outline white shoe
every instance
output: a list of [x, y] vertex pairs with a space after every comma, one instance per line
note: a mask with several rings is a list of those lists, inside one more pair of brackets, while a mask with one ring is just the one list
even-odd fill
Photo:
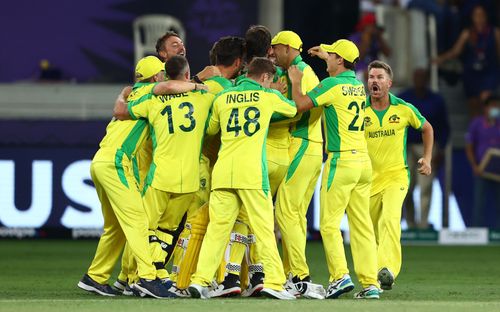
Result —
[[349, 275], [345, 274], [343, 277], [330, 283], [328, 287], [327, 292], [326, 298], [329, 299], [336, 299], [341, 295], [348, 292], [352, 291], [354, 289], [354, 285]]
[[220, 297], [232, 297], [241, 295], [241, 290], [239, 276], [232, 274], [228, 274], [225, 278], [223, 282], [215, 287], [209, 291], [209, 298]]
[[263, 288], [260, 293], [267, 297], [276, 299], [285, 300], [294, 300], [297, 298], [296, 297], [285, 290], [284, 289], [279, 291], [269, 288]]
[[191, 296], [192, 298], [209, 299], [208, 288], [207, 286], [203, 286], [196, 284], [190, 284], [189, 288], [188, 289]]
[[127, 296], [129, 296], [129, 291], [131, 292], [133, 296], [138, 296], [142, 298], [147, 296], [146, 293], [141, 292], [135, 285], [137, 285], [134, 283], [132, 284], [131, 284], [124, 290], [123, 294]]
[[264, 288], [263, 284], [263, 280], [264, 276], [263, 273], [257, 272], [255, 273], [254, 273], [250, 279], [247, 289], [243, 290], [241, 294], [242, 297], [257, 297], [261, 295], [260, 293], [263, 288]]
[[128, 282], [124, 281], [118, 279], [114, 282], [113, 287], [114, 287], [118, 290], [122, 292], [124, 291], [127, 285], [127, 283]]
[[175, 283], [170, 287], [169, 291], [174, 294], [179, 298], [187, 298], [191, 297], [190, 293], [189, 293], [188, 289], [183, 289], [177, 288], [176, 284]]
[[379, 299], [379, 293], [380, 295], [379, 289], [378, 287], [374, 285], [370, 285], [354, 295], [354, 298], [357, 299]]

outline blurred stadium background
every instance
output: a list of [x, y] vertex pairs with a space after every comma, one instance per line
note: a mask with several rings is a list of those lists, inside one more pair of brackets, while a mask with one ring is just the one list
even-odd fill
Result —
[[[122, 86], [132, 84], [138, 39], [145, 34], [140, 30], [134, 35], [134, 23], [139, 17], [154, 14], [168, 15], [173, 29], [183, 34], [193, 74], [209, 63], [208, 52], [214, 41], [225, 35], [243, 35], [251, 24], [265, 24], [273, 35], [283, 29], [295, 30], [303, 38], [305, 48], [347, 37], [353, 32], [364, 10], [373, 10], [394, 53], [387, 60], [395, 70], [394, 94], [412, 84], [412, 69], [428, 65], [438, 52], [437, 34], [443, 25], [436, 22], [434, 15], [404, 7], [411, 1], [275, 0], [89, 0], [19, 0], [3, 2], [0, 23], [0, 95], [0, 239], [0, 311], [93, 311], [108, 308], [129, 311], [152, 309], [219, 311], [229, 309], [244, 311], [270, 308], [276, 311], [305, 310], [331, 311], [332, 301], [309, 301], [287, 302], [229, 299], [208, 301], [178, 300], [175, 305], [164, 301], [122, 299], [112, 300], [90, 295], [77, 290], [75, 285], [87, 268], [102, 230], [101, 208], [89, 174], [90, 163], [112, 114], [113, 103]], [[500, 296], [498, 289], [500, 232], [495, 228], [500, 202], [490, 199], [484, 228], [472, 228], [473, 175], [464, 152], [464, 137], [469, 121], [463, 86], [459, 75], [438, 75], [437, 67], [431, 67], [432, 87], [445, 98], [451, 127], [451, 137], [446, 148], [445, 159], [434, 182], [429, 229], [403, 231], [403, 269], [395, 289], [382, 295], [383, 302], [354, 302], [346, 297], [334, 303], [335, 308], [353, 311], [441, 311], [445, 309], [456, 311], [500, 311]], [[326, 285], [328, 277], [322, 243], [313, 241], [306, 246], [312, 275], [316, 282]], [[308, 214], [310, 239], [318, 239], [319, 198], [315, 195]], [[483, 2], [493, 8], [489, 11], [498, 25], [499, 1], [427, 1], [422, 3], [457, 4], [469, 9], [474, 3]], [[309, 58], [304, 52], [305, 61], [311, 64], [320, 78], [327, 76], [321, 61]], [[348, 240], [348, 227], [343, 222], [344, 235]], [[440, 246], [444, 244], [489, 246]], [[413, 195], [418, 202], [418, 188]]]
[[[143, 29], [134, 34], [134, 22], [139, 17], [152, 14], [168, 15], [174, 21], [172, 28], [183, 35], [193, 75], [208, 64], [208, 52], [214, 41], [225, 35], [242, 35], [251, 24], [267, 25], [273, 34], [283, 29], [291, 29], [301, 35], [306, 49], [321, 42], [330, 42], [350, 36], [369, 1], [332, 1], [310, 0], [306, 2], [295, 0], [244, 1], [220, 0], [147, 1], [129, 0], [73, 1], [55, 0], [35, 1], [19, 0], [3, 3], [0, 39], [3, 44], [0, 61], [0, 147], [0, 237], [98, 237], [102, 223], [100, 205], [90, 180], [89, 165], [112, 113], [113, 101], [123, 86], [132, 83], [138, 38], [144, 36]], [[470, 229], [473, 201], [473, 175], [464, 152], [464, 136], [469, 120], [460, 78], [452, 83], [439, 76], [436, 67], [431, 67], [432, 87], [445, 98], [451, 127], [451, 138], [446, 148], [446, 156], [435, 181], [430, 216], [432, 227], [424, 231], [406, 231], [402, 239], [436, 242], [487, 244], [500, 241], [500, 233], [494, 229], [500, 203], [492, 200], [486, 213], [492, 224], [485, 224], [485, 229]], [[394, 7], [391, 1], [374, 1], [390, 3], [372, 6], [378, 22], [385, 30], [383, 35], [393, 50], [391, 57], [385, 58], [395, 69], [394, 93], [411, 85], [413, 69], [427, 65], [437, 54], [436, 21], [432, 14], [405, 8], [406, 0]], [[315, 195], [308, 215], [311, 238], [317, 238], [319, 199]], [[325, 78], [324, 64], [305, 55], [305, 61], [311, 64], [320, 78]], [[485, 1], [497, 8], [499, 1]], [[418, 201], [418, 188], [413, 197]]]

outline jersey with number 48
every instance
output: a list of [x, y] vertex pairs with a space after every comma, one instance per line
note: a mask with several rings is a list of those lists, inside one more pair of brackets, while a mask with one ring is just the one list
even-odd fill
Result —
[[307, 94], [312, 100], [315, 107], [324, 106], [326, 137], [326, 148], [328, 152], [340, 152], [345, 151], [362, 152], [367, 153], [367, 146], [364, 134], [364, 126], [365, 104], [366, 96], [363, 83], [357, 80], [353, 71], [349, 70], [336, 76], [327, 78], [321, 81], [319, 85], [309, 92]]
[[245, 78], [238, 81], [236, 86], [223, 91], [215, 98], [207, 134], [214, 134], [221, 130], [221, 139], [222, 143], [213, 172], [212, 181], [212, 189], [226, 188], [241, 189], [258, 189], [269, 190], [269, 183], [266, 158], [266, 138], [272, 114], [277, 112], [287, 117], [294, 117], [297, 111], [294, 102], [287, 99], [277, 91], [265, 88], [250, 78]]
[[135, 101], [129, 102], [128, 110], [133, 119], [140, 118], [147, 118], [151, 126], [151, 136], [153, 144], [153, 160], [146, 180], [146, 184], [163, 191], [177, 193], [185, 193], [194, 192], [199, 189], [199, 164], [202, 141], [209, 112], [214, 96], [204, 91], [192, 91], [190, 92], [168, 95], [154, 96], [150, 94], [142, 97]]

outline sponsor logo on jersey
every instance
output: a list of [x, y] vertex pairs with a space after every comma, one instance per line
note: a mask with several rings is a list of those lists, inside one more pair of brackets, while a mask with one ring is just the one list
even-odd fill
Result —
[[395, 114], [389, 117], [389, 123], [399, 123], [400, 119], [400, 117], [399, 117]]
[[320, 93], [321, 90], [319, 90], [323, 88], [323, 84], [321, 83], [320, 83], [311, 91], [315, 94]]
[[371, 122], [371, 118], [368, 116], [367, 115], [364, 119], [365, 127], [368, 127], [372, 125], [373, 123]]

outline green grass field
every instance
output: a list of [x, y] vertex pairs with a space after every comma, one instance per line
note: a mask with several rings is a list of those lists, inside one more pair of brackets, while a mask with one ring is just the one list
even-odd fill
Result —
[[[500, 246], [464, 247], [422, 246], [404, 246], [403, 251], [403, 269], [393, 290], [384, 292], [379, 301], [361, 301], [352, 299], [352, 292], [337, 300], [310, 300], [302, 299], [286, 302], [261, 298], [249, 299], [245, 298], [201, 300], [187, 299], [156, 300], [123, 297], [105, 298], [84, 292], [76, 287], [77, 282], [85, 272], [93, 256], [98, 241], [12, 240], [0, 240], [0, 311], [100, 311], [104, 310], [135, 311], [160, 311], [164, 309], [171, 311], [257, 311], [266, 309], [273, 312], [294, 310], [299, 311], [368, 311], [372, 312], [385, 311], [423, 311], [427, 312], [448, 310], [453, 311], [500, 311]], [[309, 242], [307, 252], [313, 281], [327, 286], [328, 278], [323, 249], [321, 243]], [[355, 281], [358, 290], [360, 285]]]

